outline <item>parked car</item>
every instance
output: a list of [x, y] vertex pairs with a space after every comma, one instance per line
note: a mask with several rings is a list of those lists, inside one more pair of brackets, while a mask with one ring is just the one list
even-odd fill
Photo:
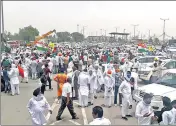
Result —
[[[146, 82], [150, 83], [151, 81], [151, 77], [153, 73], [153, 68], [154, 70], [153, 66], [145, 66], [147, 67], [142, 67], [138, 73], [140, 79]], [[176, 69], [176, 60], [170, 59], [164, 59], [166, 60], [162, 60], [162, 65], [161, 63], [162, 69], [160, 73], [160, 77], [161, 76], [167, 72], [168, 72], [169, 69]]]
[[162, 96], [163, 97], [165, 96], [170, 98], [172, 100], [170, 101], [176, 100], [176, 69], [170, 69], [167, 73], [162, 76], [156, 83], [151, 84], [140, 87], [138, 87], [138, 89], [134, 91], [134, 93], [133, 97], [136, 102], [138, 102], [142, 100], [145, 93], [152, 93], [154, 95], [152, 100], [151, 105], [155, 112], [156, 111], [160, 111], [163, 106]]

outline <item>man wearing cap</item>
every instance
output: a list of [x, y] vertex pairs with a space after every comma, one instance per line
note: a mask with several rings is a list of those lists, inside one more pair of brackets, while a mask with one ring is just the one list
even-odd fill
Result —
[[106, 74], [104, 79], [105, 89], [104, 96], [105, 100], [105, 104], [103, 106], [109, 107], [110, 108], [112, 104], [112, 99], [114, 95], [114, 91], [113, 88], [115, 84], [114, 80], [112, 76], [112, 71], [110, 70], [108, 70]]

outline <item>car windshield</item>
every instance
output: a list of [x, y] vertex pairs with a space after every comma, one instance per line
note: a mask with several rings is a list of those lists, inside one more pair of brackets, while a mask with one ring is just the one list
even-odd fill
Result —
[[176, 84], [176, 73], [168, 73], [170, 72], [166, 73], [161, 79], [159, 79], [157, 83], [160, 84], [170, 86], [175, 86]]

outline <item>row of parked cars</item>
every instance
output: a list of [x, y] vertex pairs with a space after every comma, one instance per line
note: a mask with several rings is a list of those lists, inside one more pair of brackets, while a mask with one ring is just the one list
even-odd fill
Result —
[[[166, 96], [170, 98], [172, 100], [176, 100], [176, 60], [172, 59], [168, 59], [167, 57], [163, 56], [146, 56], [140, 57], [141, 56], [135, 58], [137, 58], [139, 62], [139, 72], [138, 70], [139, 79], [140, 79], [146, 83], [148, 84], [141, 87], [137, 87], [139, 88], [134, 92], [134, 99], [137, 103], [138, 102], [142, 100], [145, 93], [152, 93], [154, 96], [151, 104], [155, 112], [156, 111], [160, 111], [163, 106], [162, 97]], [[159, 76], [161, 76], [160, 77], [156, 83], [151, 83], [151, 77], [153, 72], [152, 72], [154, 68], [153, 67], [154, 59], [155, 57], [159, 58], [162, 62], [161, 67], [162, 69]]]

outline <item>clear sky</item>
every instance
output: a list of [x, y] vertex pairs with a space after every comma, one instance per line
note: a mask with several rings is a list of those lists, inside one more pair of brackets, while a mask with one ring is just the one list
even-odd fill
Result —
[[130, 24], [139, 24], [136, 31], [148, 36], [148, 29], [152, 30], [151, 31], [151, 35], [156, 34], [156, 36], [162, 35], [163, 25], [163, 21], [160, 20], [160, 18], [169, 18], [169, 21], [166, 21], [166, 33], [171, 36], [176, 36], [176, 15], [175, 13], [176, 1], [115, 1], [56, 1], [4, 1], [4, 14], [5, 30], [9, 31], [13, 33], [18, 32], [19, 28], [25, 27], [26, 26], [31, 25], [39, 29], [41, 35], [51, 30], [56, 29], [56, 31], [67, 31], [72, 32], [77, 31], [77, 24], [80, 24], [79, 31], [81, 31], [82, 27], [85, 26], [85, 35], [96, 35], [96, 30], [99, 36], [101, 28], [107, 30], [107, 33], [111, 32], [115, 32], [115, 27], [120, 27], [117, 32], [123, 32], [123, 29], [126, 29], [126, 32], [133, 33], [133, 28]]

